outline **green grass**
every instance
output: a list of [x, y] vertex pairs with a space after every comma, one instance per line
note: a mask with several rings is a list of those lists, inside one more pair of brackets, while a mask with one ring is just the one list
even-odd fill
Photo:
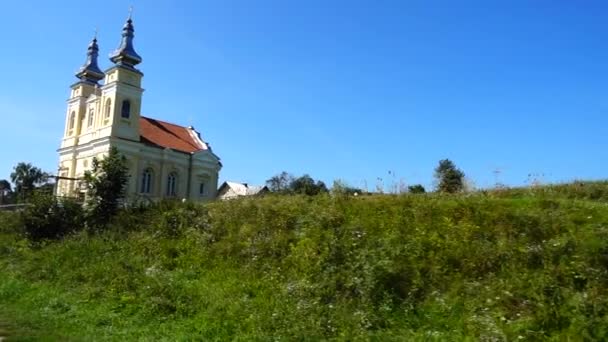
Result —
[[0, 323], [0, 331], [7, 329], [14, 340], [122, 341], [127, 340], [217, 340], [258, 341], [277, 340], [468, 341], [606, 340], [608, 332], [608, 183], [596, 182], [527, 189], [515, 189], [454, 196], [437, 195], [342, 197], [269, 197], [197, 205], [164, 203], [148, 210], [123, 211], [107, 232], [93, 236], [82, 232], [59, 241], [32, 245], [21, 237], [19, 219], [13, 214], [0, 213]]

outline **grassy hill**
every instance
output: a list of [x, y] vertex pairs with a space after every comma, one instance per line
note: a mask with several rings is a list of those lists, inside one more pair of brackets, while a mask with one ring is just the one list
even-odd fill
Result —
[[107, 232], [93, 235], [82, 232], [61, 241], [32, 246], [20, 233], [20, 222], [16, 214], [0, 213], [0, 318], [18, 339], [77, 340], [260, 340], [379, 340], [472, 341], [605, 340], [608, 334], [608, 182], [596, 182], [523, 189], [489, 191], [453, 196], [425, 195], [338, 197], [267, 197], [197, 205], [164, 203], [150, 209], [135, 209], [121, 213]]

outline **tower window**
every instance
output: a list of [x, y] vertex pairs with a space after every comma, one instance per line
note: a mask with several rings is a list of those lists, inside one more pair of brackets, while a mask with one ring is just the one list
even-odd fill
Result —
[[141, 191], [139, 192], [147, 194], [151, 193], [152, 185], [153, 174], [152, 170], [149, 168], [145, 170], [144, 171], [142, 176]]
[[90, 108], [89, 112], [88, 121], [88, 127], [91, 127], [93, 125], [94, 121], [94, 108]]
[[72, 111], [69, 117], [68, 128], [68, 133], [67, 135], [69, 136], [73, 134], [73, 131], [75, 123], [75, 115], [76, 115], [74, 111]]
[[81, 134], [84, 127], [86, 113], [82, 112], [83, 113], [79, 114], [79, 120], [80, 122], [78, 126], [77, 127], [77, 133], [78, 135]]
[[205, 190], [204, 192], [205, 188], [205, 185], [202, 181], [199, 186], [199, 196], [204, 196]]
[[109, 120], [111, 113], [111, 99], [107, 99], [105, 104], [104, 113], [104, 124], [106, 124], [110, 121]]
[[177, 183], [177, 174], [174, 172], [169, 174], [167, 181], [167, 196], [176, 196], [177, 192], [177, 187], [176, 189]]
[[129, 100], [125, 100], [122, 102], [121, 111], [121, 117], [124, 118], [129, 118], [130, 116], [130, 111], [131, 107], [130, 102]]

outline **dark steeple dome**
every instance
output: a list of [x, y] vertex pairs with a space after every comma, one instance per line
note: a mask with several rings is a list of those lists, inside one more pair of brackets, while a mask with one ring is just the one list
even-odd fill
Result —
[[110, 60], [114, 63], [118, 65], [125, 66], [132, 68], [136, 65], [142, 62], [142, 58], [138, 55], [134, 49], [133, 44], [134, 30], [131, 17], [130, 15], [128, 19], [123, 27], [122, 34], [122, 39], [120, 45], [110, 56]]
[[85, 64], [81, 67], [76, 75], [78, 78], [85, 82], [92, 83], [96, 84], [99, 80], [103, 79], [104, 74], [98, 66], [97, 59], [99, 50], [96, 37], [94, 37], [88, 47], [87, 58]]

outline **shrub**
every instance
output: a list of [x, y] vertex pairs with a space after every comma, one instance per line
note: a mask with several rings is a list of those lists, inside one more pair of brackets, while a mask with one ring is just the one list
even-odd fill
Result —
[[0, 211], [0, 233], [18, 233], [22, 227], [22, 223], [19, 214], [15, 212], [4, 212]]
[[408, 189], [409, 193], [414, 194], [418, 194], [425, 193], [426, 191], [424, 187], [420, 184], [418, 184], [414, 185], [408, 186]]
[[23, 232], [28, 239], [35, 242], [50, 239], [59, 239], [84, 227], [84, 219], [83, 210], [80, 204], [71, 199], [63, 199], [59, 200], [52, 195], [40, 194], [35, 194], [31, 200], [31, 205], [26, 208], [21, 214], [21, 218], [23, 226]]

